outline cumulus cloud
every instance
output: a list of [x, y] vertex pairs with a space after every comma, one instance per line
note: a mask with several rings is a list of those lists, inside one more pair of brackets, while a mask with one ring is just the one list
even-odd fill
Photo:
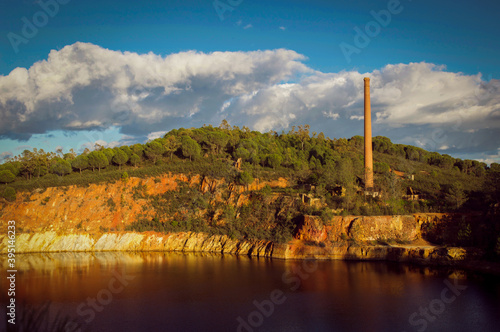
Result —
[[358, 120], [363, 120], [363, 77], [367, 76], [371, 78], [371, 91], [372, 113], [374, 120], [374, 134], [389, 136], [404, 143], [415, 145], [431, 150], [445, 150], [449, 153], [481, 149], [487, 151], [496, 150], [497, 142], [491, 140], [491, 136], [500, 134], [500, 84], [498, 80], [483, 82], [480, 75], [467, 75], [445, 71], [444, 67], [426, 63], [412, 63], [406, 64], [390, 65], [370, 73], [349, 72], [331, 73], [315, 73], [294, 84], [277, 84], [233, 99], [230, 106], [226, 106], [226, 111], [232, 115], [231, 122], [241, 123], [241, 118], [258, 130], [264, 131], [284, 129], [299, 123], [309, 123], [311, 127], [337, 137], [352, 136], [364, 132]]
[[163, 57], [151, 53], [142, 55], [128, 52], [111, 51], [92, 44], [77, 43], [56, 51], [51, 51], [47, 60], [37, 62], [29, 69], [17, 68], [6, 76], [0, 76], [0, 114], [3, 120], [0, 124], [0, 136], [25, 140], [35, 133], [44, 133], [54, 129], [75, 130], [103, 129], [113, 126], [120, 126], [124, 134], [142, 134], [163, 129], [173, 123], [209, 122], [220, 105], [228, 98], [259, 89], [310, 71], [301, 61], [306, 58], [293, 51], [281, 49], [270, 51], [242, 52], [216, 52], [208, 54], [191, 51], [174, 54]]
[[363, 77], [370, 76], [374, 134], [387, 136], [398, 142], [420, 146], [430, 150], [444, 150], [448, 153], [483, 152], [483, 156], [495, 156], [500, 146], [497, 139], [500, 132], [500, 82], [496, 80], [484, 81], [481, 76], [450, 72], [445, 67], [429, 63], [392, 64], [371, 72], [344, 71], [336, 73], [325, 73], [313, 70], [304, 64], [305, 56], [286, 49], [248, 52], [216, 52], [207, 54], [193, 51], [177, 53], [163, 57], [152, 53], [141, 54], [108, 50], [92, 44], [77, 43], [50, 53], [48, 59], [34, 64], [29, 69], [17, 68], [6, 76], [0, 76], [0, 136], [17, 139], [25, 139], [36, 133], [44, 133], [59, 129], [72, 131], [117, 128], [131, 141], [133, 137], [156, 138], [173, 128], [218, 124], [225, 118], [233, 125], [246, 126], [260, 131], [285, 130], [295, 125], [308, 123], [316, 132], [323, 131], [329, 137], [349, 137], [363, 132], [362, 120], [363, 112]]
[[156, 131], [158, 132], [153, 132], [147, 135], [147, 139], [149, 140], [153, 140], [164, 136], [167, 132], [168, 131]]

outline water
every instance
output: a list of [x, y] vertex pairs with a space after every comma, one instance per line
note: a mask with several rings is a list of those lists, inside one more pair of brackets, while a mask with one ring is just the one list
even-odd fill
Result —
[[[63, 253], [18, 255], [16, 262], [19, 270], [16, 281], [16, 302], [39, 306], [51, 299], [51, 318], [57, 312], [77, 320], [89, 331], [365, 331], [500, 331], [500, 278], [481, 275], [466, 275], [455, 271], [381, 262], [305, 261], [289, 261], [215, 255], [162, 253]], [[6, 284], [2, 279], [2, 319], [5, 319]]]

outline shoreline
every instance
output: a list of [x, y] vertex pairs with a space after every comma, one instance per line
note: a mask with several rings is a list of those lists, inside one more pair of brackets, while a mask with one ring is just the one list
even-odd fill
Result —
[[[63, 234], [57, 234], [53, 232], [19, 234], [16, 238], [16, 254], [33, 254], [74, 252], [164, 252], [226, 254], [288, 260], [303, 260], [307, 259], [324, 260], [365, 261], [380, 261], [416, 264], [422, 266], [440, 266], [500, 276], [500, 263], [488, 261], [481, 259], [484, 253], [480, 250], [475, 248], [450, 247], [430, 245], [411, 244], [401, 245], [384, 245], [352, 244], [347, 241], [324, 243], [318, 243], [297, 239], [284, 244], [277, 244], [270, 241], [258, 240], [251, 241], [231, 239], [224, 235], [211, 235], [204, 233], [183, 232], [179, 233], [131, 232], [112, 232], [96, 234], [83, 233]], [[0, 234], [0, 255], [7, 254], [7, 236]]]

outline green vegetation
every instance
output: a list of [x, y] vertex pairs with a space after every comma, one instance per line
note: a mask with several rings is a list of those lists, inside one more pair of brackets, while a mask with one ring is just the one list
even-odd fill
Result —
[[15, 179], [15, 175], [9, 170], [3, 170], [1, 171], [0, 172], [0, 182], [5, 183], [9, 183], [14, 181]]
[[[155, 218], [137, 220], [133, 229], [180, 230], [205, 230], [209, 232], [225, 234], [238, 238], [257, 238], [281, 241], [290, 237], [294, 217], [302, 213], [318, 215], [326, 222], [333, 215], [369, 215], [402, 214], [421, 212], [458, 212], [480, 211], [492, 216], [484, 219], [485, 227], [494, 239], [487, 244], [495, 251], [500, 233], [497, 216], [500, 199], [500, 164], [489, 165], [473, 160], [462, 160], [412, 146], [392, 143], [387, 137], [373, 137], [375, 185], [376, 196], [364, 195], [363, 137], [355, 136], [350, 139], [330, 139], [322, 133], [310, 133], [308, 125], [293, 127], [288, 133], [261, 133], [244, 128], [232, 127], [225, 121], [219, 127], [205, 126], [201, 128], [175, 129], [161, 137], [144, 144], [111, 148], [96, 145], [93, 151], [87, 150], [78, 155], [72, 151], [63, 155], [61, 151], [54, 153], [36, 149], [28, 150], [0, 166], [0, 191], [7, 200], [15, 200], [15, 192], [40, 188], [75, 185], [86, 186], [92, 183], [121, 181], [131, 177], [147, 178], [157, 176], [170, 172], [224, 179], [226, 184], [248, 186], [255, 179], [262, 181], [286, 177], [291, 187], [284, 189], [267, 189], [249, 194], [249, 202], [239, 207], [221, 203], [206, 193], [194, 193], [194, 188], [184, 189], [186, 193], [169, 192], [160, 197], [148, 197], [142, 187], [134, 189], [134, 199], [147, 199], [156, 212]], [[478, 232], [475, 225], [465, 226], [455, 234], [462, 243], [477, 243]], [[314, 203], [302, 202], [298, 194], [306, 194]], [[241, 158], [241, 168], [237, 169], [233, 164]], [[110, 210], [114, 203], [109, 202]]]
[[272, 197], [271, 193], [267, 188], [257, 192], [252, 192], [249, 196], [248, 202], [238, 207], [216, 200], [217, 193], [203, 192], [180, 181], [178, 191], [169, 191], [161, 195], [147, 197], [148, 202], [147, 207], [152, 207], [155, 212], [155, 216], [151, 218], [143, 218], [127, 226], [127, 230], [141, 231], [152, 230], [159, 232], [177, 232], [182, 231], [205, 232], [212, 234], [227, 235], [234, 239], [259, 239], [273, 241], [279, 243], [291, 240], [295, 223], [293, 219], [305, 212], [305, 206], [298, 203], [298, 201], [289, 196]]
[[15, 201], [16, 197], [16, 191], [14, 188], [10, 187], [5, 187], [3, 191], [2, 196], [4, 198], [8, 201], [11, 202]]
[[[167, 172], [205, 175], [244, 185], [250, 184], [254, 178], [264, 179], [274, 179], [281, 176], [289, 179], [295, 192], [303, 192], [306, 185], [316, 186], [316, 195], [321, 197], [329, 207], [335, 210], [341, 209], [351, 214], [405, 213], [434, 211], [438, 212], [474, 210], [482, 210], [499, 201], [498, 186], [492, 185], [499, 182], [500, 165], [494, 163], [490, 167], [477, 161], [457, 159], [411, 146], [392, 143], [387, 137], [373, 137], [375, 182], [379, 196], [374, 198], [359, 194], [363, 187], [363, 140], [360, 135], [349, 139], [329, 139], [322, 134], [310, 133], [307, 125], [294, 128], [287, 133], [261, 133], [245, 128], [231, 128], [225, 120], [218, 128], [207, 126], [195, 129], [176, 129], [159, 138], [145, 144], [138, 144], [111, 149], [96, 145], [95, 150], [76, 155], [73, 151], [65, 154], [47, 153], [42, 150], [26, 151], [0, 166], [0, 182], [18, 190], [29, 190], [54, 186], [85, 185], [122, 179], [122, 167], [131, 177], [145, 177], [159, 175]], [[242, 172], [236, 171], [232, 165], [240, 157], [242, 161]], [[405, 195], [415, 195], [412, 200], [405, 200]]]

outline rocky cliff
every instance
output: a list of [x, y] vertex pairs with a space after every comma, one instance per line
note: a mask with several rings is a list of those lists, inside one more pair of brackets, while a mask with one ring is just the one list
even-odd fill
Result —
[[[139, 233], [135, 232], [116, 232], [97, 234], [74, 233], [70, 234], [59, 234], [55, 232], [50, 231], [34, 234], [18, 234], [16, 238], [16, 249], [18, 253], [41, 252], [64, 252], [69, 251], [78, 252], [101, 251], [169, 251], [192, 252], [203, 252], [271, 257], [273, 247], [273, 243], [268, 241], [242, 241], [231, 239], [224, 235], [216, 235], [210, 236], [206, 234], [189, 232], [167, 234], [150, 232]], [[3, 235], [0, 239], [0, 253], [7, 253], [7, 237]]]
[[21, 253], [35, 252], [92, 251], [168, 251], [221, 253], [292, 259], [298, 258], [380, 260], [456, 265], [478, 260], [482, 254], [479, 250], [431, 244], [427, 241], [446, 238], [446, 230], [472, 216], [441, 214], [420, 214], [400, 216], [337, 216], [326, 222], [315, 216], [304, 216], [297, 226], [295, 239], [285, 244], [277, 244], [267, 241], [240, 241], [227, 236], [188, 232], [174, 233], [136, 232], [125, 232], [124, 227], [141, 217], [154, 215], [143, 196], [161, 194], [177, 188], [181, 182], [196, 187], [203, 192], [209, 191], [218, 195], [224, 194], [227, 200], [236, 205], [244, 204], [249, 191], [258, 190], [265, 186], [285, 188], [288, 180], [281, 178], [275, 181], [256, 181], [245, 187], [227, 183], [223, 180], [210, 179], [199, 176], [188, 177], [181, 174], [166, 174], [159, 177], [146, 179], [132, 178], [127, 181], [103, 184], [93, 184], [83, 188], [76, 186], [53, 188], [42, 191], [20, 193], [14, 203], [2, 203], [0, 215], [0, 253], [7, 253], [7, 221], [16, 220], [16, 252]]
[[124, 230], [126, 226], [135, 221], [140, 217], [150, 217], [154, 214], [145, 197], [163, 194], [168, 191], [176, 190], [180, 183], [185, 183], [204, 192], [210, 191], [220, 196], [224, 193], [230, 198], [226, 199], [239, 205], [244, 204], [247, 196], [245, 192], [258, 190], [267, 185], [273, 188], [287, 187], [288, 183], [283, 177], [273, 181], [261, 181], [257, 178], [249, 186], [240, 186], [225, 182], [224, 179], [212, 179], [198, 175], [190, 177], [182, 174], [165, 174], [162, 176], [145, 179], [131, 178], [126, 181], [118, 181], [113, 183], [91, 184], [86, 187], [78, 186], [56, 187], [30, 192], [19, 192], [15, 202], [0, 202], [0, 229], [5, 235], [7, 227], [7, 221], [15, 219], [18, 232], [36, 232], [53, 231], [59, 234], [65, 234], [84, 231], [88, 233], [100, 233], [103, 229], [117, 231]]

